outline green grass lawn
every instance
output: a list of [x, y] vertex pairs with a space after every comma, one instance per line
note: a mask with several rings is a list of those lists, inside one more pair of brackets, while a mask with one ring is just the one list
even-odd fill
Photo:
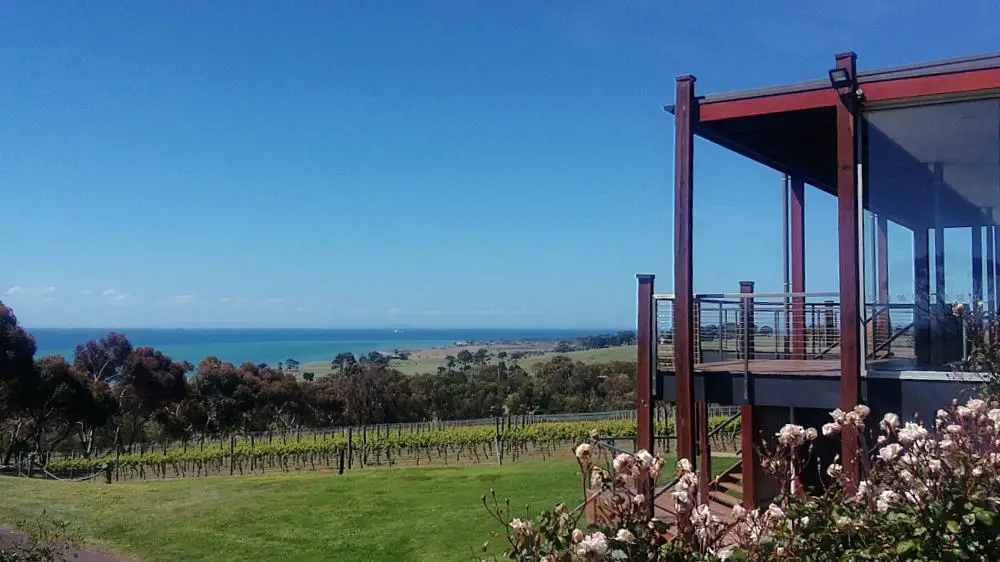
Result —
[[[320, 561], [386, 560], [431, 561], [468, 560], [498, 526], [483, 509], [479, 498], [493, 487], [500, 498], [509, 497], [521, 516], [526, 510], [530, 518], [562, 501], [573, 508], [582, 501], [578, 466], [573, 460], [531, 461], [498, 467], [372, 469], [344, 474], [304, 473], [259, 476], [190, 478], [161, 481], [107, 484], [0, 478], [0, 524], [10, 524], [42, 513], [71, 523], [73, 532], [87, 538], [90, 548], [121, 553], [149, 562], [260, 560]], [[724, 457], [712, 465], [717, 473], [733, 462]], [[661, 481], [666, 481], [674, 463], [670, 459]], [[498, 551], [503, 538], [493, 539]]]
[[89, 539], [98, 550], [126, 553], [145, 561], [324, 560], [467, 560], [497, 526], [481, 506], [480, 497], [493, 487], [501, 497], [509, 496], [516, 507], [528, 505], [531, 516], [562, 501], [575, 507], [581, 500], [577, 464], [566, 460], [509, 465], [504, 467], [424, 468], [368, 470], [345, 474], [314, 473], [266, 476], [193, 478], [114, 485], [0, 478], [0, 522], [9, 524], [42, 512], [73, 523], [73, 529]]
[[[564, 355], [576, 361], [587, 363], [599, 363], [615, 361], [635, 361], [637, 351], [635, 345], [602, 349], [584, 350], [559, 354], [550, 351], [539, 355], [531, 356], [519, 360], [518, 364], [528, 372], [540, 362], [549, 360], [558, 355]], [[393, 360], [389, 365], [405, 374], [435, 373], [438, 367], [444, 366], [444, 360], [436, 357], [412, 357], [406, 360]], [[317, 378], [332, 372], [328, 362], [312, 362], [302, 365], [300, 371], [305, 372], [312, 372]], [[475, 346], [471, 346], [470, 350], [475, 351]]]

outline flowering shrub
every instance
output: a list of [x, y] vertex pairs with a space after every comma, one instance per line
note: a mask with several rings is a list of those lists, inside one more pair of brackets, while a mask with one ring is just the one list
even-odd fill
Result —
[[483, 504], [506, 529], [506, 558], [523, 561], [741, 560], [822, 561], [867, 560], [1000, 560], [1000, 402], [976, 398], [937, 412], [932, 428], [888, 413], [879, 423], [879, 431], [860, 440], [872, 446], [863, 451], [861, 480], [853, 487], [837, 459], [825, 469], [822, 488], [807, 494], [795, 483], [812, 456], [812, 444], [818, 439], [837, 439], [844, 431], [863, 431], [870, 409], [861, 405], [849, 411], [835, 410], [820, 431], [789, 424], [776, 434], [775, 446], [763, 455], [762, 465], [779, 483], [781, 492], [767, 508], [748, 510], [736, 505], [729, 517], [721, 518], [698, 500], [699, 479], [685, 458], [677, 462], [676, 483], [655, 503], [672, 507], [674, 515], [661, 519], [653, 517], [652, 499], [636, 493], [636, 485], [648, 477], [655, 481], [664, 461], [645, 452], [614, 455], [595, 435], [575, 449], [576, 457], [591, 486], [588, 495], [594, 499], [602, 516], [589, 525], [582, 514], [561, 505], [532, 521], [510, 518], [510, 510], [494, 500]]

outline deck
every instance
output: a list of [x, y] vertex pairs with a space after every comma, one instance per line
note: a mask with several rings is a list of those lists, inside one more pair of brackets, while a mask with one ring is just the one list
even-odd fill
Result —
[[790, 375], [807, 376], [821, 376], [840, 377], [840, 359], [800, 360], [770, 359], [752, 359], [748, 361], [740, 360], [721, 361], [695, 364], [695, 373], [720, 373], [741, 375], [747, 370], [754, 375], [765, 375], [786, 376]]

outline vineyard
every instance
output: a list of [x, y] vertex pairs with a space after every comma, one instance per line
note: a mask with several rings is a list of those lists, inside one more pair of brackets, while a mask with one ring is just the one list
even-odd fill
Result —
[[[327, 431], [275, 433], [151, 446], [139, 445], [137, 450], [90, 457], [75, 456], [53, 457], [40, 471], [51, 477], [70, 479], [102, 475], [107, 482], [129, 479], [208, 476], [215, 474], [242, 474], [281, 471], [349, 470], [375, 466], [465, 465], [469, 464], [514, 462], [525, 455], [547, 457], [566, 454], [593, 429], [622, 448], [634, 449], [635, 419], [618, 419], [532, 422], [497, 418], [491, 424], [439, 427], [429, 424], [413, 424], [391, 428], [378, 426]], [[733, 451], [740, 436], [738, 419], [713, 436], [713, 448]], [[669, 450], [674, 420], [665, 416], [657, 421], [657, 447], [659, 451]], [[716, 428], [728, 419], [725, 415], [717, 415], [710, 418], [710, 428]]]

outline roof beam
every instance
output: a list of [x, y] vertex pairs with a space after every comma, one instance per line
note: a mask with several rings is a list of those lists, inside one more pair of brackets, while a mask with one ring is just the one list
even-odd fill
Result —
[[784, 112], [824, 107], [834, 107], [838, 102], [837, 93], [831, 88], [788, 93], [769, 96], [713, 102], [706, 102], [699, 105], [699, 121], [703, 122]]
[[938, 95], [956, 94], [986, 90], [1000, 89], [1000, 68], [987, 69], [900, 79], [871, 82], [862, 82], [861, 86], [866, 102], [875, 102]]

